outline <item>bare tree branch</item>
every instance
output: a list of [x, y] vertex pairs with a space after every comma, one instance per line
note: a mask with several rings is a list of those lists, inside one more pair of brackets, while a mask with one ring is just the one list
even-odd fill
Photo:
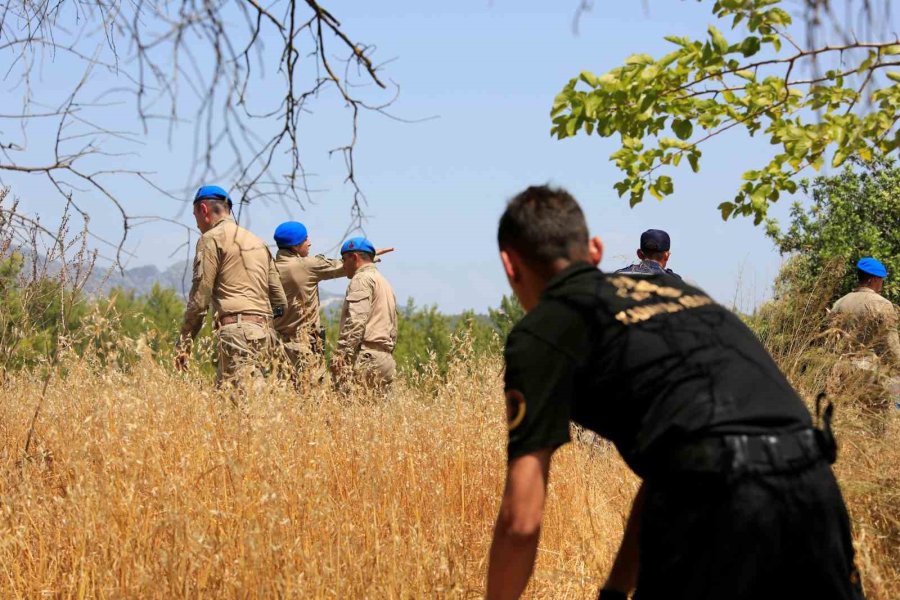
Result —
[[[120, 258], [130, 229], [149, 220], [129, 217], [121, 193], [123, 181], [186, 203], [187, 192], [202, 182], [217, 180], [233, 189], [239, 212], [255, 201], [288, 201], [301, 208], [312, 197], [300, 145], [302, 119], [329, 90], [336, 90], [347, 112], [349, 139], [327, 154], [340, 153], [352, 193], [351, 218], [356, 225], [362, 224], [364, 197], [358, 183], [355, 155], [362, 112], [384, 113], [394, 98], [380, 96], [387, 87], [373, 58], [374, 46], [360, 42], [330, 10], [315, 0], [278, 0], [263, 5], [257, 0], [72, 0], [44, 1], [6, 0], [0, 7], [0, 54], [8, 65], [3, 81], [19, 94], [21, 109], [0, 114], [0, 121], [20, 124], [18, 136], [0, 128], [0, 183], [15, 177], [44, 177], [67, 203], [75, 196], [106, 199], [121, 216], [123, 234], [116, 253]], [[159, 177], [158, 171], [130, 168], [126, 162], [136, 156], [128, 146], [140, 145], [158, 123], [165, 123], [167, 143], [174, 144], [180, 127], [191, 124], [196, 159], [181, 190], [163, 191], [173, 186]], [[35, 88], [47, 69], [54, 72], [57, 85], [70, 85], [64, 101], [56, 107], [36, 103]], [[110, 121], [110, 111], [122, 111], [122, 101], [128, 101], [138, 131], [128, 131]], [[55, 138], [49, 146], [43, 134], [38, 147], [28, 142], [48, 119], [56, 119]], [[264, 71], [265, 64], [278, 64], [272, 74]], [[272, 93], [274, 80], [281, 93]]]

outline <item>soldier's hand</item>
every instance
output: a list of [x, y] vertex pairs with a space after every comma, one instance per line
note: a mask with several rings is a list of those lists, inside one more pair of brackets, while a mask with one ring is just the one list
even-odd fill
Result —
[[189, 360], [189, 355], [184, 352], [180, 352], [175, 356], [174, 365], [177, 371], [183, 372], [187, 371]]
[[393, 247], [389, 247], [385, 248], [377, 249], [375, 253], [377, 257], [394, 251], [396, 249]]

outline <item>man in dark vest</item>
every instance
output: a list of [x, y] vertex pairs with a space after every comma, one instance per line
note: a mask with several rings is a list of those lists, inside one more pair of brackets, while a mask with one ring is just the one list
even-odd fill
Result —
[[848, 515], [830, 464], [836, 449], [830, 431], [830, 408], [825, 410], [824, 429], [815, 428], [808, 410], [756, 337], [734, 314], [712, 301], [704, 292], [666, 274], [645, 275], [605, 274], [596, 268], [602, 256], [602, 242], [590, 238], [580, 206], [566, 191], [546, 187], [530, 187], [512, 200], [500, 220], [498, 238], [504, 271], [526, 314], [509, 335], [505, 351], [505, 387], [509, 433], [507, 477], [489, 557], [487, 597], [492, 600], [521, 597], [534, 566], [553, 452], [569, 440], [572, 421], [612, 441], [630, 468], [642, 478], [617, 557], [599, 597], [604, 600], [625, 599], [633, 592], [638, 600], [739, 600], [815, 598], [819, 600], [857, 600], [863, 597], [854, 563]]
[[669, 234], [662, 230], [650, 229], [642, 233], [640, 240], [640, 247], [636, 252], [639, 262], [617, 270], [616, 273], [622, 273], [644, 275], [659, 274], [663, 273], [682, 278], [671, 269], [666, 268], [671, 254], [671, 242]]

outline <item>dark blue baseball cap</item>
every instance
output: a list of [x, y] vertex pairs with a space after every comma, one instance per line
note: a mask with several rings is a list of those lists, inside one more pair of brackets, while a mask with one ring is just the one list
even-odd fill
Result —
[[302, 244], [308, 239], [308, 233], [306, 228], [302, 223], [293, 221], [281, 223], [274, 232], [274, 239], [278, 248], [287, 248]]
[[226, 200], [231, 207], [232, 201], [226, 190], [218, 186], [212, 185], [204, 185], [199, 188], [195, 194], [193, 202], [196, 203], [201, 200], [206, 199], [211, 199]]
[[857, 266], [856, 264], [858, 270], [869, 275], [880, 278], [887, 278], [887, 271], [884, 265], [878, 260], [872, 257], [864, 257], [858, 261]]
[[349, 252], [361, 252], [375, 255], [375, 250], [374, 245], [367, 239], [363, 237], [354, 237], [345, 241], [341, 248], [341, 253], [342, 255]]
[[664, 252], [670, 250], [670, 238], [668, 233], [662, 230], [654, 229], [649, 229], [641, 234], [640, 243], [640, 249], [645, 252]]

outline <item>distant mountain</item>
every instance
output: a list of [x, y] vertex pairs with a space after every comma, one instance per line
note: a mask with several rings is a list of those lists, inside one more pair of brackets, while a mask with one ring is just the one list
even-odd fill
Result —
[[185, 297], [189, 291], [191, 280], [190, 263], [186, 260], [176, 262], [163, 270], [153, 265], [143, 266], [126, 269], [124, 271], [95, 267], [85, 288], [89, 294], [106, 294], [113, 288], [118, 288], [133, 291], [137, 294], [145, 294], [150, 292], [154, 284], [159, 283], [162, 287], [174, 289], [180, 296]]

